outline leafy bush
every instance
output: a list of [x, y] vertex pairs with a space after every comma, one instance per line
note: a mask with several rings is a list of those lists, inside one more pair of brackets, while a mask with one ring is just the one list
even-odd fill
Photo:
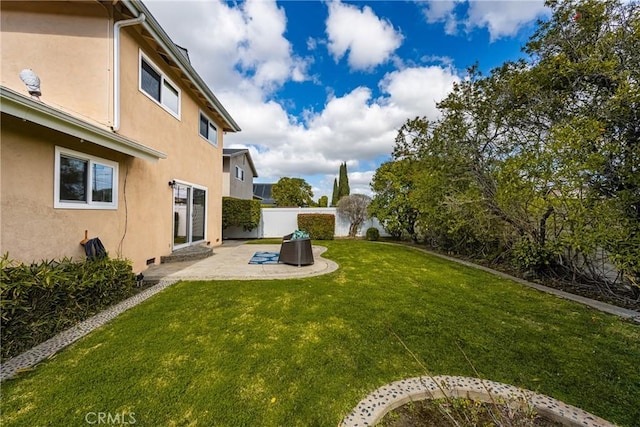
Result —
[[1, 356], [3, 360], [14, 356], [46, 340], [103, 309], [132, 295], [132, 288], [136, 281], [130, 262], [126, 260], [105, 258], [92, 261], [75, 262], [68, 258], [60, 260], [46, 260], [28, 265], [11, 261], [6, 253], [0, 260], [1, 273], [0, 280], [0, 308], [2, 320], [1, 341], [2, 339]]
[[306, 230], [312, 239], [321, 240], [333, 240], [335, 232], [335, 215], [331, 214], [298, 214], [297, 219], [299, 229]]
[[253, 200], [240, 199], [229, 197], [223, 197], [222, 206], [222, 227], [224, 229], [230, 226], [236, 226], [241, 227], [246, 231], [250, 231], [258, 227], [261, 217], [261, 205], [259, 201]]
[[554, 258], [557, 254], [555, 252], [553, 247], [542, 247], [534, 242], [527, 238], [521, 238], [514, 246], [511, 253], [513, 264], [522, 271], [524, 271], [538, 275], [553, 263]]
[[366, 239], [370, 241], [375, 241], [379, 240], [380, 234], [378, 229], [374, 227], [371, 227], [366, 230]]

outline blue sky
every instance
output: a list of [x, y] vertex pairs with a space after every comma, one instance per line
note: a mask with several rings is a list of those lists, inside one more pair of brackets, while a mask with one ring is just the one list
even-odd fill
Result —
[[255, 182], [275, 182], [283, 176], [304, 178], [313, 186], [315, 200], [324, 194], [331, 198], [333, 180], [338, 174], [340, 163], [347, 161], [352, 192], [370, 193], [369, 182], [379, 164], [389, 159], [398, 129], [408, 118], [420, 116], [436, 119], [439, 114], [435, 106], [465, 74], [466, 68], [476, 63], [484, 73], [506, 61], [524, 57], [521, 48], [535, 29], [536, 20], [548, 18], [549, 12], [541, 0], [363, 1], [285, 1], [253, 0], [240, 2], [147, 0], [145, 4], [174, 42], [188, 49], [192, 64], [244, 131], [225, 135], [225, 148], [249, 148], [259, 175]]

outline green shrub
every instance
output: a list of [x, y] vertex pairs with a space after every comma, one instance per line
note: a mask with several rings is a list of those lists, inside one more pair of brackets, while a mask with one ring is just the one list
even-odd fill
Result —
[[366, 230], [366, 240], [372, 241], [376, 241], [380, 239], [380, 234], [378, 229], [374, 227], [371, 227]]
[[335, 215], [331, 214], [298, 214], [297, 219], [299, 229], [307, 231], [312, 239], [319, 240], [333, 240], [335, 232]]
[[252, 200], [240, 199], [229, 197], [223, 197], [222, 206], [222, 227], [224, 229], [230, 226], [236, 226], [241, 227], [246, 231], [250, 231], [258, 227], [261, 217], [261, 203], [257, 200]]
[[99, 260], [75, 262], [70, 259], [43, 261], [29, 265], [13, 262], [6, 253], [0, 260], [1, 274], [0, 279], [0, 310], [2, 318], [2, 329], [0, 335], [2, 343], [0, 356], [3, 360], [14, 356], [46, 340], [103, 309], [132, 295], [136, 279], [129, 261], [125, 260], [104, 258]]

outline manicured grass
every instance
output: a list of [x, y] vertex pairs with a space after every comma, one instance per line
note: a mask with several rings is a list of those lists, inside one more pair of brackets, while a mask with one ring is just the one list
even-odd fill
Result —
[[637, 370], [640, 357], [640, 327], [622, 320], [518, 285], [508, 280], [433, 257], [411, 248], [381, 243], [342, 240], [321, 242], [330, 249], [324, 255], [336, 261], [341, 269], [328, 275], [298, 280], [180, 282], [124, 314], [29, 373], [2, 384], [2, 426], [84, 425], [87, 412], [135, 413], [136, 425], [261, 426], [335, 426], [364, 397], [377, 387], [402, 378], [421, 375], [425, 373], [393, 334], [397, 334], [433, 374], [475, 376], [460, 347], [484, 378], [531, 389], [585, 409], [621, 425], [634, 425], [640, 417], [640, 377]]

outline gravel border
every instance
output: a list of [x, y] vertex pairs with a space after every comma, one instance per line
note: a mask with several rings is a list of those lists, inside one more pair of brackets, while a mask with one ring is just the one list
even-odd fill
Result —
[[588, 427], [616, 427], [611, 423], [585, 411], [547, 396], [506, 384], [475, 378], [452, 376], [424, 376], [397, 381], [381, 387], [359, 402], [352, 412], [343, 419], [338, 427], [351, 427], [372, 426], [379, 422], [387, 413], [396, 408], [412, 401], [441, 398], [447, 396], [457, 398], [467, 398], [486, 402], [499, 401], [518, 403], [524, 401], [540, 414], [565, 425]]

